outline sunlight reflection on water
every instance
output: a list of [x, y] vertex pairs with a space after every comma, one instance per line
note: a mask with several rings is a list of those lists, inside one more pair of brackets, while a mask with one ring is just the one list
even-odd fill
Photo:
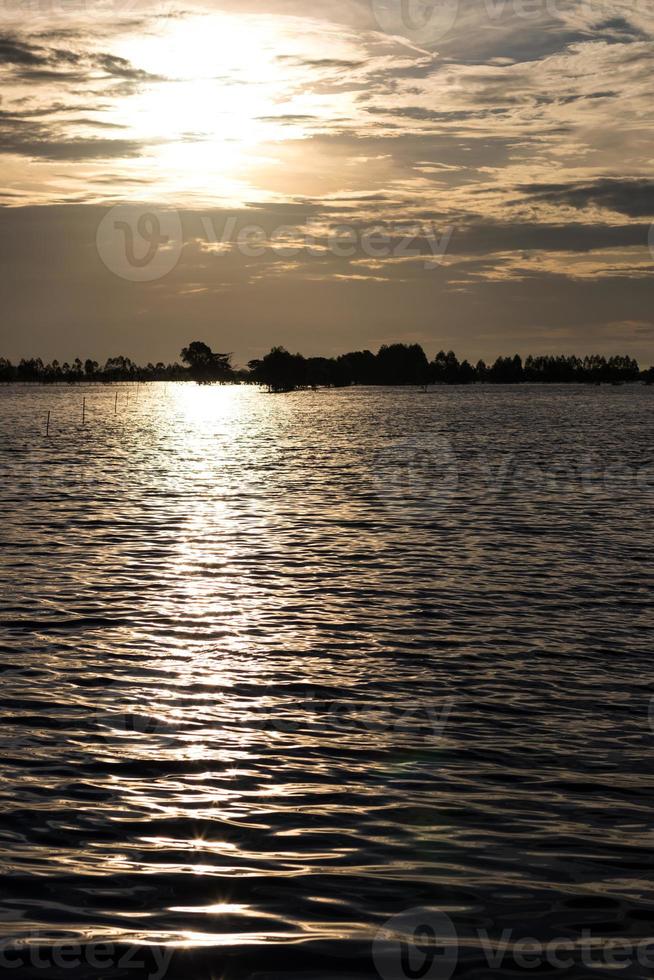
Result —
[[[370, 971], [370, 940], [388, 917], [415, 906], [448, 909], [462, 941], [462, 963], [475, 962], [479, 927], [559, 929], [609, 922], [628, 936], [639, 933], [654, 903], [649, 884], [652, 799], [643, 756], [651, 747], [647, 690], [651, 652], [651, 390], [558, 388], [326, 391], [274, 397], [249, 388], [150, 385], [122, 392], [115, 417], [113, 387], [87, 387], [88, 425], [80, 425], [81, 391], [75, 388], [0, 387], [2, 454], [2, 723], [6, 747], [2, 764], [0, 846], [5, 875], [0, 920], [4, 935], [70, 936], [180, 947], [266, 947], [265, 962], [252, 953], [228, 966], [236, 972], [305, 968], [320, 976]], [[52, 411], [51, 439], [40, 423]]]

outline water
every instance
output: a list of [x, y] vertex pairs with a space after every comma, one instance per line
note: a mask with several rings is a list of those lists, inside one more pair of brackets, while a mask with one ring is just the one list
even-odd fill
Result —
[[[0, 713], [4, 746], [0, 783], [1, 932], [28, 976], [153, 976], [156, 954], [167, 977], [403, 977], [399, 940], [414, 930], [410, 910], [439, 935], [438, 957], [427, 947], [411, 946], [413, 968], [429, 955], [428, 978], [510, 976], [524, 971], [514, 944], [523, 937], [566, 940], [574, 950], [565, 976], [599, 975], [584, 959], [584, 934], [603, 952], [611, 939], [632, 944], [620, 976], [652, 976], [641, 955], [654, 923], [650, 698], [652, 643], [652, 388], [482, 387], [433, 391], [364, 389], [271, 396], [253, 389], [171, 385], [121, 387], [115, 417], [113, 387], [0, 387], [2, 584]], [[55, 955], [65, 940], [81, 952], [62, 966]], [[493, 965], [488, 943], [501, 943], [504, 929], [509, 943]], [[108, 943], [104, 972], [94, 965], [99, 941]], [[81, 428], [81, 397], [87, 398], [87, 425]], [[558, 972], [548, 959], [535, 972]]]

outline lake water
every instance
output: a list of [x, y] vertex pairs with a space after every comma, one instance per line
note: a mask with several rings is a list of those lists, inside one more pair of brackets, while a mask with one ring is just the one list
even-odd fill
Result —
[[[651, 693], [654, 463], [652, 436], [654, 388], [486, 387], [435, 390], [359, 389], [271, 396], [250, 387], [151, 386], [0, 387], [2, 585], [0, 830], [2, 958], [37, 977], [329, 978], [554, 975], [601, 975], [614, 941], [623, 943], [620, 976], [649, 977], [654, 964], [653, 805]], [[519, 940], [569, 943], [572, 954], [546, 952], [529, 971]]]

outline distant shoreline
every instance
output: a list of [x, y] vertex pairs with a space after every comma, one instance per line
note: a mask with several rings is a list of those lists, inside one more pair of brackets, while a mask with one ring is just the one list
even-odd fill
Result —
[[[453, 383], [437, 382], [424, 384], [414, 383], [382, 384], [358, 383], [342, 386], [313, 385], [281, 390], [276, 393], [300, 393], [305, 391], [363, 389], [377, 390], [384, 389], [392, 389], [417, 390], [428, 393], [432, 391], [450, 388], [474, 388], [517, 387], [522, 388], [539, 387], [578, 387], [582, 388], [595, 387], [648, 387], [653, 385], [654, 381], [642, 377], [627, 381], [611, 382], [607, 381], [593, 382], [577, 380], [565, 381], [543, 381], [533, 380], [517, 382], [513, 381], [475, 381], [467, 383]], [[262, 387], [262, 383], [249, 380], [238, 380], [203, 382], [188, 377], [180, 379], [147, 379], [103, 380], [83, 379], [76, 381], [0, 380], [0, 389], [13, 387], [36, 388], [80, 388], [175, 384], [188, 384], [212, 387]]]
[[293, 354], [282, 347], [274, 347], [262, 358], [249, 361], [247, 368], [233, 367], [230, 353], [215, 353], [204, 341], [194, 341], [180, 351], [181, 362], [139, 365], [123, 355], [109, 358], [103, 366], [93, 359], [45, 363], [39, 358], [23, 359], [16, 365], [0, 356], [0, 383], [55, 384], [77, 385], [87, 383], [112, 384], [191, 381], [202, 384], [225, 383], [262, 385], [275, 393], [322, 388], [345, 388], [353, 386], [433, 388], [440, 386], [480, 384], [564, 384], [617, 385], [636, 382], [654, 384], [654, 366], [642, 371], [636, 360], [627, 355], [606, 356], [594, 354], [581, 358], [574, 355], [528, 355], [524, 361], [520, 355], [501, 356], [488, 366], [482, 359], [473, 365], [466, 358], [461, 362], [453, 351], [439, 351], [430, 362], [420, 344], [399, 343], [382, 346], [376, 354], [367, 349], [345, 353], [335, 357], [306, 357], [299, 353]]

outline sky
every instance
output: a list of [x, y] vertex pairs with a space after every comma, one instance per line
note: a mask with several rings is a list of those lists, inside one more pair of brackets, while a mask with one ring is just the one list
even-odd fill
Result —
[[66, 359], [126, 355], [140, 362], [172, 361], [190, 340], [201, 339], [243, 364], [279, 343], [305, 354], [331, 354], [399, 341], [421, 343], [430, 356], [443, 347], [475, 360], [510, 353], [626, 353], [654, 364], [654, 127], [654, 4], [649, 0], [335, 0], [310, 5], [306, 0], [2, 0], [0, 10], [0, 356]]

